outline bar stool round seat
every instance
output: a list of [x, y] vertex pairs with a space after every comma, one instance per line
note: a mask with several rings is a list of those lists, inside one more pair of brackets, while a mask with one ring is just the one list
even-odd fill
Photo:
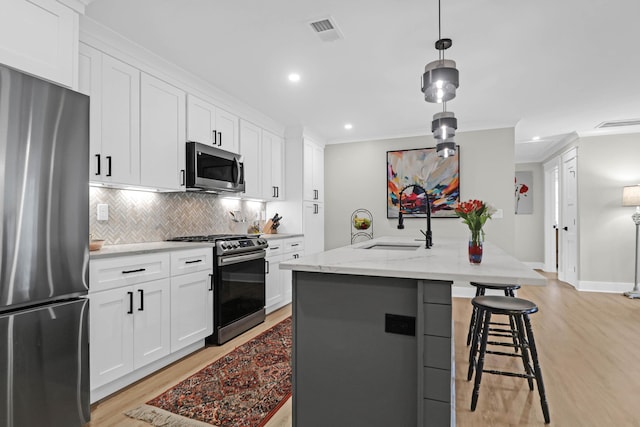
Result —
[[[515, 297], [514, 290], [520, 289], [520, 285], [514, 284], [499, 284], [495, 283], [475, 282], [469, 282], [472, 286], [476, 287], [476, 291], [475, 295], [476, 297], [485, 295], [487, 289], [496, 290], [503, 290], [505, 296]], [[471, 343], [471, 339], [473, 330], [475, 326], [477, 319], [477, 309], [474, 307], [470, 321], [469, 326], [467, 338], [467, 346]], [[514, 325], [510, 324], [512, 331], [514, 330]]]
[[538, 308], [536, 304], [528, 300], [515, 297], [491, 296], [480, 296], [472, 299], [472, 304], [474, 307], [488, 309], [494, 314], [514, 315], [519, 314], [531, 314], [537, 312]]
[[[534, 391], [534, 379], [537, 386], [544, 418], [546, 424], [550, 423], [549, 409], [547, 400], [535, 341], [529, 315], [538, 312], [538, 306], [533, 302], [525, 299], [509, 296], [484, 296], [472, 298], [472, 304], [477, 313], [477, 322], [473, 332], [472, 346], [470, 352], [469, 381], [475, 368], [475, 378], [471, 406], [472, 412], [476, 409], [481, 381], [483, 373], [523, 378], [527, 379], [530, 391]], [[492, 369], [484, 369], [485, 357], [489, 355], [514, 357], [521, 359], [525, 372], [508, 372]], [[511, 334], [495, 334], [492, 327], [491, 316], [496, 315], [508, 315], [512, 327]], [[489, 341], [489, 336], [495, 335], [512, 338], [514, 342], [506, 341]], [[509, 347], [516, 351], [511, 352], [492, 350], [488, 346], [494, 347], [498, 346]]]

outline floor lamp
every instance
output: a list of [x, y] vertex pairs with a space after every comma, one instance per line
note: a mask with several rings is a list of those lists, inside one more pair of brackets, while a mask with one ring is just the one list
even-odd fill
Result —
[[636, 226], [635, 262], [634, 286], [632, 290], [624, 293], [624, 295], [630, 298], [640, 298], [640, 291], [638, 287], [638, 245], [640, 221], [640, 185], [633, 186], [627, 186], [623, 188], [622, 206], [635, 206], [637, 211], [631, 216]]

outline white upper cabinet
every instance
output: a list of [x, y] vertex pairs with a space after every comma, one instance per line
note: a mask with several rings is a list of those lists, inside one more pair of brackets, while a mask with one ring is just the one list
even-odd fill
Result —
[[140, 182], [142, 186], [174, 190], [185, 189], [185, 103], [185, 92], [163, 81], [142, 72], [141, 85], [141, 107], [140, 112], [141, 118], [140, 137], [141, 157], [143, 161], [141, 165], [141, 178]]
[[283, 177], [284, 173], [284, 142], [282, 138], [264, 130], [262, 132], [262, 167], [263, 188], [262, 192], [264, 200], [284, 200], [285, 196], [283, 187], [284, 181]]
[[222, 149], [235, 153], [239, 153], [239, 119], [238, 117], [194, 96], [189, 93], [187, 108], [187, 140], [194, 141], [215, 146]]
[[244, 120], [240, 120], [240, 151], [244, 168], [245, 188], [244, 196], [255, 198], [262, 198], [262, 191], [263, 185], [261, 177], [262, 172], [261, 168], [262, 166], [261, 149], [262, 129]]
[[140, 70], [86, 45], [81, 44], [79, 59], [79, 90], [90, 96], [90, 181], [137, 186], [140, 182]]
[[74, 71], [78, 49], [78, 36], [79, 20], [78, 13], [54, 0], [2, 0], [0, 16], [0, 62], [26, 72], [68, 87], [74, 87]]
[[305, 138], [303, 152], [303, 199], [309, 201], [324, 202], [324, 149]]

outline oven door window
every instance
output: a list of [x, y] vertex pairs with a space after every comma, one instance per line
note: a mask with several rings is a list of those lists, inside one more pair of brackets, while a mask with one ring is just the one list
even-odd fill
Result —
[[217, 316], [219, 320], [218, 325], [222, 327], [230, 324], [265, 307], [265, 258], [260, 258], [252, 260], [218, 267], [219, 271], [218, 291]]

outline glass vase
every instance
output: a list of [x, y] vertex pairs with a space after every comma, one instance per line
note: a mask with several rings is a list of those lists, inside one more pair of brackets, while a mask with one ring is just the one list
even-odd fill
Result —
[[479, 232], [472, 232], [469, 238], [468, 251], [469, 262], [472, 264], [480, 264], [482, 260], [483, 252], [483, 234], [480, 230]]

